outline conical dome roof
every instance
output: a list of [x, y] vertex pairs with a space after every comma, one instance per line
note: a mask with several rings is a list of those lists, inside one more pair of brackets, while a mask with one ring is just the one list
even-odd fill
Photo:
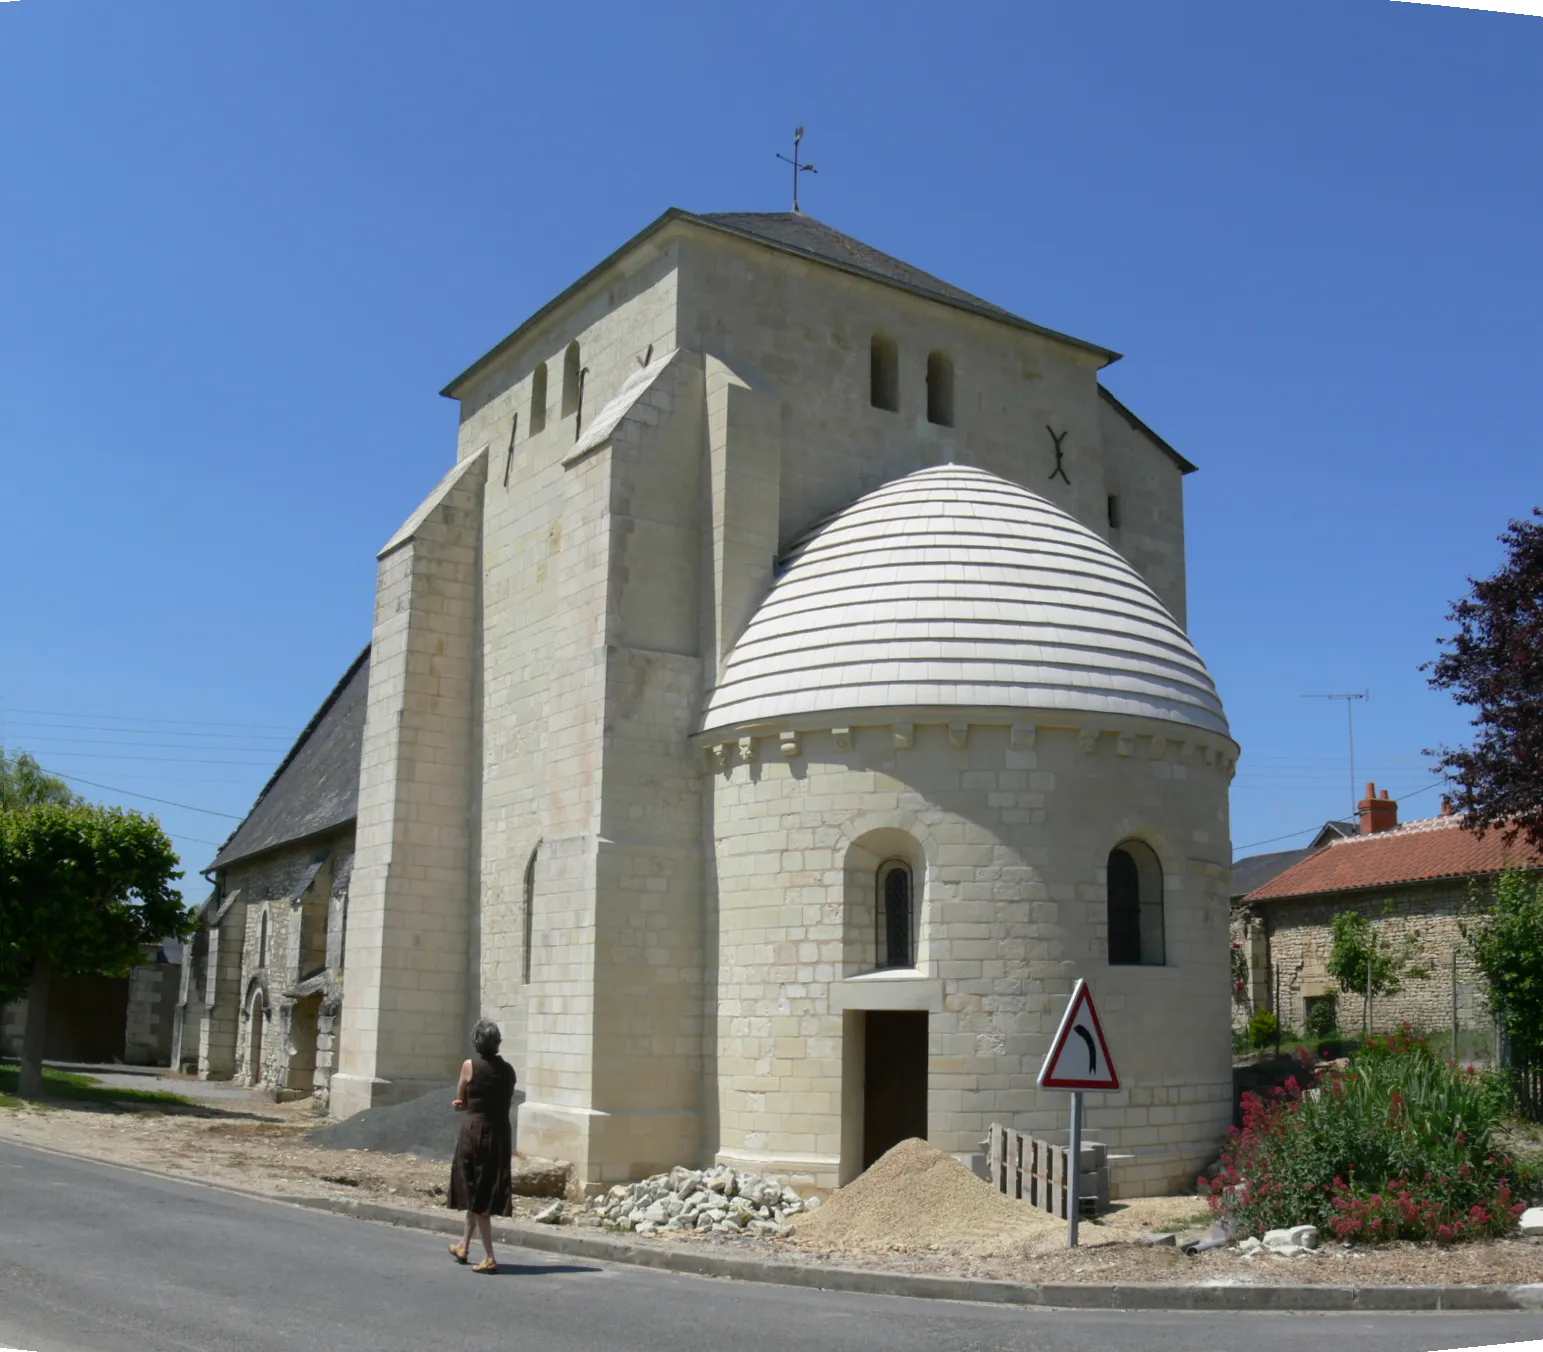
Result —
[[944, 465], [911, 473], [866, 495], [807, 533], [789, 552], [785, 568], [734, 647], [702, 720], [703, 731], [764, 724], [824, 713], [974, 708], [1140, 716], [1230, 736], [1214, 683], [1184, 632], [1135, 570], [1102, 538], [1041, 496], [983, 470]]

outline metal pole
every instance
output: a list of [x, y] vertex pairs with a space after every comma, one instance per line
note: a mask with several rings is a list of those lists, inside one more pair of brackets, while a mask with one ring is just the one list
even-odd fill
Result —
[[1375, 927], [1373, 922], [1369, 922], [1369, 938], [1367, 954], [1367, 972], [1364, 1017], [1364, 1035], [1370, 1037], [1372, 1030], [1373, 975], [1376, 945]]
[[1451, 954], [1451, 977], [1452, 1023], [1451, 1032], [1452, 1038], [1451, 1055], [1454, 1065], [1458, 1058], [1459, 1021], [1458, 1002], [1457, 953], [1455, 947]]
[[1080, 1208], [1079, 1194], [1083, 1096], [1079, 1090], [1071, 1093], [1071, 1120], [1070, 1124], [1067, 1193], [1068, 1216], [1067, 1248], [1075, 1248], [1078, 1244], [1078, 1228]]

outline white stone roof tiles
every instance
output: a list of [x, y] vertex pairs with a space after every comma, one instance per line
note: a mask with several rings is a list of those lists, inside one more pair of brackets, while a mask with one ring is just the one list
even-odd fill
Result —
[[816, 713], [891, 708], [1019, 708], [1065, 713], [1115, 713], [1157, 718], [1230, 736], [1215, 686], [1187, 637], [1134, 569], [1106, 541], [1040, 496], [988, 472], [960, 465], [924, 469], [879, 488], [813, 529], [791, 549], [785, 569], [730, 654], [721, 683], [709, 699], [702, 730], [769, 723]]

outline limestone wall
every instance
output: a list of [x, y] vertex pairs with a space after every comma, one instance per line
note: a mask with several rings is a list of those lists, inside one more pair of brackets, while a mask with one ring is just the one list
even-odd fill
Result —
[[[1459, 917], [1467, 896], [1467, 881], [1452, 880], [1327, 899], [1273, 900], [1256, 906], [1268, 936], [1271, 971], [1266, 984], [1266, 1004], [1273, 999], [1279, 975], [1279, 1011], [1287, 1027], [1302, 1032], [1308, 998], [1325, 994], [1336, 987], [1326, 968], [1332, 949], [1332, 920], [1341, 911], [1356, 911], [1371, 920], [1379, 945], [1401, 954], [1408, 936], [1418, 941], [1412, 961], [1430, 972], [1425, 978], [1405, 978], [1401, 992], [1372, 999], [1372, 1031], [1389, 1033], [1403, 1023], [1438, 1036], [1449, 1036], [1453, 1018], [1453, 958], [1456, 954], [1456, 1013], [1460, 1029], [1486, 1031], [1491, 1021], [1483, 1006], [1481, 979], [1461, 937]], [[1359, 1032], [1364, 1025], [1364, 993], [1341, 991], [1338, 1002], [1340, 1027], [1347, 1032]]]
[[180, 990], [182, 965], [169, 963], [147, 963], [133, 969], [130, 974], [125, 1036], [125, 1061], [134, 1065], [167, 1066], [172, 1065], [172, 1046], [177, 1001]]
[[[240, 893], [239, 917], [232, 911], [219, 937], [227, 965], [233, 952], [239, 971], [216, 1002], [221, 1012], [228, 1006], [236, 1021], [229, 1075], [280, 1096], [304, 1096], [315, 1090], [318, 1048], [319, 994], [298, 1001], [288, 994], [299, 982], [328, 970], [328, 943], [340, 921], [353, 861], [353, 830], [344, 829], [265, 852], [222, 871], [224, 894]], [[208, 1074], [217, 1068], [200, 1066]]]
[[[784, 547], [818, 520], [884, 483], [926, 466], [957, 462], [987, 469], [1048, 498], [1123, 551], [1182, 624], [1185, 615], [1181, 475], [1171, 458], [1121, 420], [1112, 421], [1096, 387], [1100, 357], [1076, 347], [925, 300], [888, 286], [729, 237], [697, 231], [681, 244], [679, 344], [720, 358], [743, 374], [761, 380], [784, 400], [779, 533]], [[893, 413], [870, 404], [870, 342], [875, 332], [887, 335], [899, 345], [899, 409]], [[927, 421], [927, 360], [932, 351], [947, 352], [954, 371], [954, 426], [946, 427]], [[1120, 489], [1126, 524], [1116, 536], [1108, 527], [1108, 493]], [[1056, 462], [1050, 428], [1063, 439], [1065, 478], [1051, 478]]]
[[[861, 1062], [843, 1056], [853, 1011], [871, 1007], [929, 1011], [928, 1138], [941, 1148], [968, 1158], [994, 1120], [1045, 1137], [1066, 1130], [1066, 1097], [1037, 1090], [1036, 1073], [1076, 977], [1090, 980], [1125, 1087], [1118, 1095], [1088, 1095], [1088, 1131], [1110, 1147], [1116, 1193], [1130, 1195], [1187, 1185], [1214, 1153], [1231, 1113], [1230, 1041], [1227, 1026], [1227, 782], [1226, 759], [1158, 726], [1111, 728], [1087, 751], [1073, 730], [1042, 726], [1034, 734], [971, 722], [963, 746], [945, 725], [919, 724], [900, 747], [890, 726], [854, 728], [840, 743], [829, 729], [801, 732], [792, 755], [773, 737], [731, 747], [711, 779], [716, 858], [718, 1158], [836, 1184], [858, 1172]], [[854, 976], [845, 911], [861, 901], [849, 863], [855, 848], [869, 861], [906, 847], [923, 860], [919, 967], [910, 975]], [[1109, 849], [1128, 837], [1148, 842], [1163, 862], [1167, 965], [1111, 968], [1106, 961], [1105, 870]]]

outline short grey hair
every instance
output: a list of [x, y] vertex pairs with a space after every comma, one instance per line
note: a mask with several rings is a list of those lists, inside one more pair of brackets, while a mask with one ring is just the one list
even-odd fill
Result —
[[497, 1023], [484, 1019], [477, 1023], [472, 1033], [472, 1045], [479, 1056], [490, 1057], [498, 1053], [501, 1043], [501, 1033]]

